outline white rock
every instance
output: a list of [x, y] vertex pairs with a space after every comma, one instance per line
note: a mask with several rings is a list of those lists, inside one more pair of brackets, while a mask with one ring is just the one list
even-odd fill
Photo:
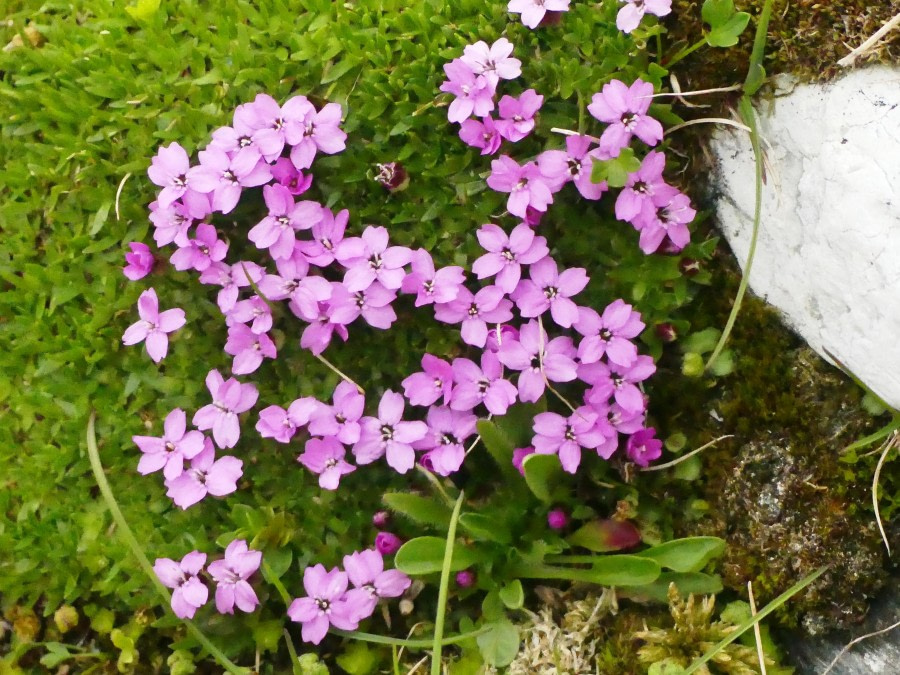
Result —
[[[797, 85], [791, 92], [760, 105], [760, 131], [765, 143], [767, 183], [764, 187], [761, 229], [749, 283], [754, 292], [782, 311], [786, 321], [825, 359], [831, 353], [889, 404], [900, 409], [900, 68], [877, 67], [854, 71], [827, 85]], [[731, 130], [715, 132], [712, 146], [719, 164], [717, 207], [721, 228], [743, 269], [749, 249], [754, 207], [754, 162], [748, 134]]]

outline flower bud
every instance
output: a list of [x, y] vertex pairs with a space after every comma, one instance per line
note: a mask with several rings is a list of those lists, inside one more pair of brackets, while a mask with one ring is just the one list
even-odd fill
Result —
[[568, 524], [570, 522], [567, 514], [562, 508], [558, 508], [550, 511], [547, 516], [548, 526], [552, 529], [558, 531], [564, 529]]
[[684, 257], [679, 261], [679, 268], [682, 274], [688, 277], [696, 276], [701, 271], [701, 262], [695, 259]]
[[403, 191], [409, 185], [409, 176], [403, 165], [399, 162], [390, 162], [386, 164], [376, 164], [379, 173], [373, 179], [382, 185], [391, 193]]
[[468, 570], [463, 570], [457, 573], [455, 579], [458, 586], [462, 588], [467, 588], [473, 586], [476, 580], [476, 576], [473, 571], [466, 569]]
[[391, 516], [389, 512], [382, 510], [375, 513], [372, 518], [372, 523], [375, 527], [379, 529], [383, 529], [387, 526], [390, 521]]
[[667, 343], [674, 342], [677, 338], [677, 332], [673, 324], [666, 322], [655, 325], [655, 331], [657, 335], [662, 341]]
[[392, 533], [388, 532], [379, 532], [375, 540], [375, 546], [379, 553], [383, 555], [390, 555], [396, 552], [400, 548], [403, 543], [401, 539]]

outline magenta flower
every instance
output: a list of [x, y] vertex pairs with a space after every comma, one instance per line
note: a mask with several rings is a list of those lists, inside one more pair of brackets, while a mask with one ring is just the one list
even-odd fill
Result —
[[503, 367], [496, 354], [489, 351], [482, 352], [481, 367], [465, 357], [454, 359], [452, 366], [456, 385], [453, 390], [450, 403], [451, 410], [470, 411], [482, 402], [491, 414], [504, 415], [509, 407], [516, 402], [516, 388], [509, 382], [503, 378]]
[[359, 605], [360, 619], [371, 616], [380, 598], [389, 598], [400, 597], [411, 585], [410, 578], [398, 570], [385, 570], [382, 555], [376, 550], [368, 549], [344, 556], [343, 561], [347, 575], [354, 588], [347, 592], [347, 598], [351, 605]]
[[259, 603], [257, 596], [247, 580], [258, 570], [262, 559], [262, 552], [249, 549], [245, 540], [234, 540], [226, 548], [223, 559], [212, 562], [208, 567], [209, 574], [217, 583], [215, 602], [217, 610], [223, 614], [233, 614], [235, 605], [244, 612], [253, 612]]
[[651, 198], [650, 202], [656, 210], [652, 211], [645, 207], [636, 218], [636, 227], [640, 232], [639, 246], [645, 254], [656, 252], [667, 237], [677, 252], [682, 249], [690, 242], [690, 233], [686, 225], [696, 217], [696, 211], [691, 206], [688, 196], [672, 188], [657, 191]]
[[256, 153], [239, 153], [230, 159], [225, 151], [213, 146], [208, 146], [206, 150], [199, 152], [200, 165], [191, 169], [188, 173], [192, 188], [201, 192], [213, 194], [212, 205], [215, 210], [225, 214], [229, 213], [237, 206], [243, 187], [254, 187], [268, 183], [271, 177], [270, 167]]
[[569, 10], [570, 0], [509, 0], [507, 12], [520, 14], [522, 22], [528, 28], [533, 29], [537, 27], [545, 16], [548, 11], [559, 12], [564, 12]]
[[346, 208], [335, 215], [328, 208], [322, 207], [322, 220], [312, 226], [312, 241], [299, 242], [298, 247], [310, 264], [320, 267], [328, 267], [334, 260], [335, 248], [342, 242], [349, 217], [349, 212]]
[[202, 607], [208, 601], [208, 590], [198, 576], [206, 561], [206, 554], [196, 551], [192, 551], [184, 556], [180, 562], [165, 558], [156, 558], [153, 568], [155, 573], [160, 582], [167, 587], [173, 589], [171, 600], [171, 607], [176, 616], [183, 619], [191, 619], [198, 608]]
[[285, 157], [279, 157], [271, 167], [271, 172], [274, 179], [279, 184], [286, 188], [292, 195], [296, 196], [302, 194], [308, 190], [312, 183], [313, 177], [311, 173], [305, 175], [295, 167], [289, 158]]
[[592, 386], [592, 390], [585, 395], [592, 405], [599, 401], [608, 400], [611, 396], [627, 412], [642, 412], [645, 408], [644, 397], [637, 384], [649, 378], [657, 369], [651, 356], [639, 355], [629, 367], [623, 367], [611, 362], [608, 366], [601, 362], [579, 366], [578, 377]]
[[544, 393], [546, 381], [565, 382], [575, 380], [577, 376], [577, 368], [574, 360], [575, 349], [570, 337], [562, 336], [549, 340], [547, 334], [539, 326], [537, 321], [532, 321], [521, 327], [518, 339], [505, 340], [498, 352], [498, 357], [501, 363], [510, 369], [520, 371], [518, 382], [518, 391], [519, 399], [524, 402], [537, 402]]
[[[291, 120], [286, 124], [285, 135], [287, 142], [293, 146], [290, 157], [295, 167], [300, 170], [310, 168], [317, 151], [327, 154], [335, 154], [344, 150], [347, 135], [340, 127], [342, 115], [342, 107], [336, 103], [328, 103], [317, 113], [310, 103], [307, 108], [301, 101], [297, 105], [306, 112], [298, 115], [296, 120]], [[281, 110], [287, 115], [294, 115], [294, 107], [290, 99]]]
[[344, 630], [356, 630], [359, 621], [354, 618], [352, 610], [345, 597], [348, 585], [348, 578], [346, 573], [337, 568], [327, 571], [323, 565], [318, 564], [304, 569], [304, 586], [308, 597], [294, 599], [286, 612], [291, 620], [302, 624], [301, 636], [304, 641], [319, 644], [331, 625]]
[[518, 340], [519, 332], [516, 328], [508, 324], [500, 324], [489, 329], [485, 349], [497, 353], [505, 341], [510, 339]]
[[507, 155], [502, 155], [497, 159], [491, 162], [492, 173], [487, 177], [487, 184], [496, 191], [509, 193], [507, 208], [510, 213], [525, 219], [529, 206], [539, 212], [545, 212], [548, 206], [553, 200], [552, 193], [547, 178], [543, 176], [535, 162], [529, 162], [521, 166], [517, 162]]
[[495, 124], [502, 137], [512, 142], [517, 142], [527, 136], [535, 127], [534, 116], [541, 107], [544, 99], [543, 95], [538, 95], [534, 89], [527, 89], [517, 98], [507, 95], [501, 98], [499, 104], [500, 119]]
[[330, 436], [322, 439], [314, 438], [306, 442], [304, 452], [298, 457], [298, 461], [311, 471], [319, 476], [319, 484], [322, 489], [337, 490], [342, 476], [353, 472], [357, 468], [344, 460], [346, 453], [345, 446], [334, 437]]
[[527, 318], [540, 316], [549, 309], [553, 319], [560, 327], [569, 328], [578, 318], [578, 308], [570, 298], [576, 295], [584, 289], [589, 280], [583, 268], [568, 268], [559, 273], [556, 262], [548, 256], [530, 266], [530, 280], [522, 280], [511, 297], [515, 300], [522, 316]]
[[307, 200], [295, 203], [292, 195], [288, 189], [279, 184], [265, 185], [262, 192], [268, 209], [268, 215], [248, 232], [248, 237], [259, 249], [268, 248], [274, 260], [289, 258], [293, 254], [297, 230], [309, 229], [316, 223], [322, 220], [322, 207], [317, 202]]
[[403, 544], [403, 541], [393, 533], [382, 531], [377, 534], [375, 540], [375, 546], [377, 551], [383, 555], [391, 555], [397, 552]]
[[639, 227], [643, 221], [639, 218], [642, 213], [655, 212], [656, 208], [653, 204], [653, 198], [658, 194], [672, 196], [677, 193], [676, 189], [665, 183], [662, 176], [665, 165], [665, 155], [661, 152], [651, 151], [644, 158], [638, 171], [629, 175], [625, 186], [620, 192], [616, 200], [615, 209], [616, 218], [623, 221], [635, 223]]
[[365, 289], [352, 293], [340, 284], [333, 286], [330, 302], [332, 309], [331, 317], [333, 321], [346, 325], [350, 324], [360, 316], [371, 326], [384, 330], [388, 329], [398, 317], [390, 304], [396, 299], [396, 292], [385, 288], [382, 284], [376, 281]]
[[483, 75], [496, 85], [499, 79], [516, 79], [521, 73], [521, 60], [511, 57], [514, 47], [508, 39], [501, 37], [489, 47], [485, 41], [479, 41], [464, 48], [463, 55], [460, 59], [463, 63], [469, 66], [476, 75]]
[[672, 0], [619, 0], [626, 3], [618, 12], [616, 20], [616, 27], [626, 33], [631, 33], [639, 24], [645, 13], [652, 14], [661, 17], [668, 15], [671, 11], [671, 4]]
[[598, 150], [589, 150], [592, 142], [587, 136], [566, 136], [566, 151], [558, 150], [549, 150], [542, 153], [538, 156], [537, 161], [540, 172], [551, 181], [561, 185], [569, 181], [573, 181], [577, 190], [585, 199], [594, 200], [599, 199], [608, 188], [606, 181], [595, 183], [590, 180], [594, 159], [602, 159]]
[[318, 313], [315, 318], [302, 333], [300, 343], [302, 348], [308, 349], [314, 354], [319, 354], [326, 349], [335, 333], [345, 342], [348, 337], [348, 332], [344, 324], [336, 321], [332, 317], [334, 310], [328, 303], [318, 302]]
[[123, 269], [123, 273], [130, 281], [135, 281], [145, 277], [152, 271], [155, 263], [155, 259], [148, 246], [140, 242], [129, 242], [130, 252], [125, 254], [125, 259], [127, 264]]
[[316, 411], [310, 416], [309, 433], [316, 436], [333, 436], [342, 443], [348, 445], [353, 445], [359, 440], [360, 432], [360, 426], [359, 421], [364, 410], [365, 399], [364, 395], [360, 394], [355, 385], [348, 382], [342, 381], [336, 387], [333, 394], [333, 406], [318, 403]]
[[359, 238], [350, 238], [342, 241], [336, 253], [337, 260], [348, 269], [344, 277], [344, 284], [349, 292], [363, 291], [377, 280], [387, 289], [395, 290], [400, 288], [406, 274], [402, 267], [410, 262], [412, 252], [409, 248], [400, 246], [388, 247], [388, 233], [385, 227], [368, 226]]
[[[285, 116], [276, 100], [267, 94], [258, 94], [252, 102], [238, 107], [245, 110], [245, 114], [249, 119], [249, 126], [254, 129], [251, 139], [267, 162], [273, 162], [280, 156], [285, 144], [285, 129], [286, 121]], [[237, 109], [235, 115], [237, 118]]]
[[149, 218], [155, 227], [153, 235], [155, 243], [160, 247], [173, 243], [180, 247], [188, 244], [188, 232], [195, 219], [191, 216], [189, 207], [179, 201], [174, 202], [165, 207], [159, 205], [158, 201], [154, 201], [149, 206], [150, 213]]
[[450, 363], [430, 354], [425, 354], [421, 360], [423, 371], [412, 374], [403, 380], [404, 394], [412, 405], [423, 406], [430, 406], [442, 397], [444, 406], [448, 404], [451, 396], [453, 379], [453, 371]]
[[626, 452], [629, 458], [635, 463], [642, 467], [647, 467], [651, 461], [658, 459], [662, 453], [662, 442], [655, 437], [656, 430], [652, 427], [636, 431], [629, 439], [626, 446]]
[[122, 341], [127, 347], [145, 340], [147, 353], [154, 362], [158, 363], [166, 356], [168, 348], [168, 334], [179, 329], [186, 323], [184, 309], [174, 308], [159, 313], [157, 293], [151, 288], [141, 293], [137, 304], [140, 320], [130, 326], [123, 335]]
[[167, 415], [164, 424], [164, 433], [162, 437], [155, 437], [135, 435], [131, 438], [143, 454], [138, 465], [138, 472], [143, 476], [161, 469], [166, 479], [173, 479], [182, 473], [184, 460], [190, 460], [204, 449], [204, 435], [199, 431], [192, 430], [186, 433], [186, 416], [183, 410], [176, 408]]
[[202, 451], [191, 460], [190, 467], [185, 469], [180, 475], [170, 480], [166, 480], [167, 494], [178, 507], [186, 509], [200, 501], [209, 494], [216, 496], [223, 496], [233, 493], [237, 488], [237, 482], [242, 475], [242, 461], [232, 456], [226, 456], [216, 459], [212, 442], [207, 437]]
[[361, 422], [360, 440], [353, 446], [353, 453], [358, 464], [365, 465], [385, 456], [389, 465], [400, 473], [406, 473], [415, 465], [415, 453], [411, 444], [424, 437], [428, 430], [426, 424], [420, 421], [401, 421], [405, 405], [403, 397], [395, 392], [388, 390], [383, 395], [378, 408], [378, 417], [364, 417]]
[[224, 260], [228, 250], [228, 243], [219, 239], [215, 226], [204, 223], [197, 226], [194, 240], [190, 239], [186, 244], [173, 253], [170, 260], [176, 270], [182, 271], [192, 269], [203, 273], [211, 264]]
[[259, 420], [256, 425], [256, 429], [263, 438], [271, 438], [282, 443], [288, 443], [295, 433], [297, 429], [307, 425], [313, 416], [319, 412], [320, 408], [326, 407], [313, 397], [303, 397], [292, 402], [286, 410], [274, 404], [260, 411]]
[[189, 175], [190, 161], [187, 153], [181, 145], [176, 142], [172, 142], [167, 146], [160, 147], [157, 154], [151, 161], [151, 165], [148, 169], [148, 176], [154, 184], [163, 188], [160, 192], [157, 199], [160, 208], [164, 209], [183, 196], [189, 185], [194, 188], [192, 179]]
[[513, 229], [509, 236], [498, 226], [493, 224], [484, 224], [476, 233], [482, 248], [489, 252], [476, 259], [471, 270], [481, 279], [496, 275], [495, 285], [506, 293], [513, 293], [521, 277], [521, 265], [529, 265], [537, 262], [548, 255], [549, 251], [545, 237], [535, 235], [533, 231], [527, 224], [521, 223]]
[[574, 327], [584, 337], [578, 347], [578, 357], [581, 363], [588, 364], [597, 362], [605, 355], [610, 362], [625, 367], [631, 366], [638, 357], [637, 347], [631, 340], [639, 335], [645, 327], [638, 312], [633, 311], [633, 307], [619, 298], [605, 308], [602, 315], [590, 308], [580, 307]]
[[604, 157], [616, 157], [622, 148], [626, 147], [634, 134], [649, 146], [654, 146], [663, 138], [663, 128], [657, 120], [647, 115], [652, 99], [653, 85], [638, 79], [629, 87], [619, 80], [613, 80], [605, 85], [600, 93], [594, 94], [587, 109], [595, 118], [610, 125], [604, 131], [600, 139], [600, 150]]
[[451, 303], [435, 305], [435, 318], [439, 321], [452, 324], [462, 322], [461, 335], [464, 342], [477, 347], [484, 347], [487, 339], [487, 323], [502, 323], [512, 319], [512, 303], [504, 297], [504, 292], [496, 286], [487, 286], [474, 295], [464, 287], [460, 287], [458, 296]]
[[495, 91], [495, 85], [490, 78], [483, 75], [477, 75], [472, 68], [461, 59], [457, 58], [443, 66], [448, 79], [440, 86], [440, 90], [457, 96], [448, 108], [448, 121], [453, 122], [462, 122], [474, 114], [478, 117], [483, 117], [487, 115], [494, 109], [495, 105], [493, 98]]
[[547, 515], [547, 523], [550, 528], [557, 531], [565, 529], [569, 523], [569, 517], [565, 510], [558, 508], [550, 511]]
[[523, 462], [528, 456], [536, 452], [533, 447], [529, 447], [525, 448], [518, 448], [513, 450], [512, 465], [524, 476]]
[[447, 476], [458, 471], [465, 457], [465, 441], [475, 433], [477, 417], [469, 412], [453, 410], [444, 406], [431, 406], [427, 415], [428, 434], [414, 446], [418, 450], [429, 450], [422, 458], [422, 462], [438, 475]]
[[250, 286], [250, 282], [257, 284], [263, 279], [264, 269], [255, 263], [248, 261], [239, 261], [230, 266], [222, 262], [212, 263], [200, 276], [200, 283], [205, 284], [222, 286], [217, 296], [217, 304], [223, 313], [229, 312], [235, 305], [239, 296], [239, 289]]
[[493, 155], [498, 151], [502, 142], [502, 138], [499, 130], [490, 114], [480, 119], [465, 119], [461, 124], [459, 132], [460, 139], [468, 145], [480, 149], [482, 155]]
[[411, 252], [411, 270], [404, 278], [400, 288], [403, 293], [416, 293], [415, 307], [419, 307], [427, 304], [452, 302], [458, 296], [459, 290], [465, 279], [465, 273], [462, 267], [456, 266], [447, 266], [436, 270], [431, 256], [425, 249], [419, 249]]
[[214, 402], [203, 407], [194, 415], [193, 424], [200, 430], [212, 429], [214, 441], [219, 448], [230, 448], [235, 446], [240, 436], [238, 415], [254, 407], [258, 397], [258, 391], [253, 384], [242, 384], [232, 377], [225, 381], [217, 370], [211, 370], [206, 377], [206, 385]]
[[263, 333], [257, 334], [243, 324], [235, 324], [228, 329], [228, 337], [224, 349], [227, 354], [233, 355], [232, 372], [236, 375], [243, 375], [255, 372], [261, 364], [264, 357], [274, 359], [277, 355], [275, 344], [267, 334]]
[[552, 412], [541, 413], [535, 416], [533, 426], [534, 433], [533, 446], [538, 454], [558, 454], [562, 467], [566, 472], [575, 473], [580, 463], [582, 448], [595, 449], [607, 439], [596, 426], [597, 414], [588, 407], [581, 407], [567, 418]]
[[246, 324], [252, 322], [250, 328], [253, 332], [259, 334], [268, 332], [272, 327], [273, 323], [271, 310], [268, 304], [256, 294], [249, 298], [237, 302], [226, 315], [226, 322], [229, 327], [237, 323]]

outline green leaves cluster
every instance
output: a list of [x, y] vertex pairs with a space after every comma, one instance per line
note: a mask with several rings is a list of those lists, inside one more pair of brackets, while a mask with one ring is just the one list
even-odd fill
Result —
[[714, 47], [729, 47], [734, 46], [749, 23], [750, 13], [736, 11], [733, 0], [705, 0], [702, 6], [702, 17], [704, 22], [710, 26], [710, 30], [705, 35], [707, 44]]

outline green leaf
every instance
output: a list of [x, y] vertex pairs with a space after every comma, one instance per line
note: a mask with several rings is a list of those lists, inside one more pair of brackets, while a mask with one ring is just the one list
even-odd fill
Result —
[[701, 15], [704, 22], [714, 28], [724, 24], [735, 14], [734, 0], [705, 0], [702, 6]]
[[505, 617], [505, 606], [501, 598], [498, 590], [495, 589], [486, 594], [482, 602], [482, 616], [485, 621], [496, 621]]
[[733, 46], [737, 43], [740, 36], [746, 28], [750, 19], [749, 13], [743, 12], [738, 12], [725, 23], [715, 28], [706, 34], [706, 40], [709, 45], [715, 47], [729, 47]]
[[150, 18], [159, 8], [160, 4], [160, 0], [138, 0], [135, 5], [125, 7], [127, 13], [133, 18], [139, 20], [144, 20]]
[[674, 583], [683, 597], [690, 594], [701, 595], [715, 595], [723, 590], [722, 580], [719, 576], [696, 572], [681, 573], [677, 572], [664, 572], [654, 581], [648, 584], [632, 588], [622, 587], [619, 590], [622, 596], [639, 601], [653, 601], [667, 604], [669, 584]]
[[390, 510], [423, 525], [431, 525], [445, 530], [450, 521], [451, 511], [447, 505], [435, 499], [407, 493], [388, 493], [383, 496], [384, 502]]
[[477, 513], [468, 513], [460, 515], [459, 524], [465, 529], [474, 537], [479, 540], [496, 542], [504, 545], [511, 543], [512, 537], [508, 527], [503, 523], [498, 521], [496, 517], [491, 517]]
[[498, 667], [504, 667], [511, 663], [519, 651], [519, 634], [515, 626], [507, 620], [502, 620], [491, 624], [490, 629], [476, 638], [479, 649], [486, 664]]
[[652, 663], [647, 671], [647, 675], [684, 675], [685, 671], [684, 667], [668, 659]]
[[[426, 536], [413, 539], [405, 543], [397, 552], [395, 558], [395, 567], [406, 574], [411, 575], [424, 575], [441, 571], [446, 541], [438, 537]], [[470, 567], [481, 559], [477, 552], [463, 547], [457, 544], [454, 548], [450, 571], [459, 571]]]
[[734, 370], [734, 361], [733, 352], [727, 349], [722, 351], [716, 361], [712, 363], [709, 370], [714, 375], [720, 377], [728, 375]]
[[523, 462], [523, 468], [526, 483], [534, 495], [542, 501], [548, 503], [553, 501], [553, 486], [558, 483], [563, 471], [557, 455], [544, 455], [535, 453], [527, 456]]
[[609, 187], [619, 188], [625, 186], [629, 175], [639, 170], [642, 162], [637, 159], [632, 148], [623, 148], [618, 156], [612, 159], [603, 161], [593, 161], [591, 181], [597, 183], [606, 181]]
[[495, 423], [489, 420], [478, 420], [477, 425], [477, 430], [483, 444], [502, 472], [515, 475], [516, 471], [512, 463], [514, 445], [506, 435]]
[[61, 663], [68, 659], [72, 656], [65, 645], [57, 642], [43, 643], [49, 652], [40, 658], [40, 663], [47, 668], [54, 668]]
[[514, 610], [519, 609], [524, 605], [524, 592], [521, 580], [515, 579], [504, 586], [499, 592], [499, 598], [507, 608]]
[[635, 554], [640, 557], [654, 560], [662, 566], [677, 572], [700, 572], [711, 559], [721, 556], [725, 549], [725, 541], [717, 537], [708, 537], [702, 536], [686, 538], [670, 541]]
[[596, 556], [589, 569], [525, 563], [514, 567], [514, 572], [519, 578], [540, 579], [561, 579], [586, 582], [606, 586], [642, 586], [653, 582], [661, 575], [661, 567], [656, 561], [631, 555], [609, 555], [605, 556]]
[[376, 670], [379, 662], [379, 656], [363, 642], [359, 641], [350, 644], [341, 655], [336, 658], [338, 665], [350, 675], [368, 675]]
[[641, 534], [632, 523], [607, 519], [588, 522], [567, 538], [568, 543], [596, 552], [602, 553], [630, 548], [639, 544], [641, 540]]
[[293, 560], [293, 553], [291, 549], [287, 547], [265, 551], [264, 555], [267, 565], [267, 569], [276, 579], [280, 579], [289, 570]]

